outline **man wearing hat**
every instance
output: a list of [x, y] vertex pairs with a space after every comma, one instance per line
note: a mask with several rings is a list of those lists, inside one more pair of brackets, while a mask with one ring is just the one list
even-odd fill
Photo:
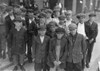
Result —
[[71, 10], [67, 10], [65, 13], [66, 19], [66, 23], [65, 23], [68, 34], [69, 34], [69, 27], [68, 26], [73, 22], [74, 22], [76, 21], [73, 21], [72, 16], [72, 11]]
[[66, 26], [68, 27], [69, 24], [71, 24], [72, 20], [73, 22], [72, 17], [72, 11], [71, 10], [67, 10], [67, 12], [65, 12], [66, 20]]
[[34, 35], [32, 46], [32, 52], [33, 50], [32, 56], [35, 63], [35, 71], [41, 71], [43, 68], [43, 71], [47, 71], [45, 70], [46, 68], [47, 58], [49, 47], [49, 42], [50, 38], [49, 37], [45, 35], [46, 31], [46, 26], [43, 26], [43, 25], [39, 27], [38, 30], [38, 36], [35, 37]]
[[43, 13], [40, 13], [38, 17], [39, 19], [39, 26], [44, 25], [46, 25], [46, 13], [42, 12]]
[[98, 34], [98, 24], [94, 21], [96, 16], [96, 14], [92, 13], [90, 14], [89, 15], [89, 20], [85, 22], [85, 31], [86, 35], [88, 38], [88, 46], [87, 44], [88, 49], [87, 54], [86, 67], [89, 68], [89, 64], [91, 59], [92, 52], [95, 41], [96, 43], [96, 38]]
[[33, 50], [31, 50], [32, 44], [32, 38], [33, 36], [37, 36], [37, 25], [35, 21], [34, 15], [30, 15], [29, 14], [28, 19], [29, 17], [27, 30], [28, 42], [27, 41], [28, 49], [28, 54], [27, 55], [29, 64], [30, 63], [32, 63], [32, 55], [31, 51]]
[[51, 18], [52, 12], [52, 10], [51, 9], [47, 9], [46, 12], [46, 24], [50, 24], [48, 23], [50, 22], [54, 19]]
[[76, 24], [78, 25], [78, 30], [77, 28], [78, 33], [82, 34], [82, 36], [83, 34], [85, 38], [86, 37], [85, 30], [85, 23], [84, 25], [85, 19], [85, 14], [81, 13], [77, 15], [77, 19], [80, 21]]
[[69, 52], [67, 59], [67, 68], [66, 66], [67, 70], [65, 71], [82, 71], [82, 61], [83, 59], [85, 64], [85, 57], [86, 53], [85, 55], [86, 51], [86, 42], [84, 36], [78, 33], [77, 30], [77, 25], [75, 23], [71, 23], [69, 26], [70, 33], [68, 37], [67, 38], [69, 42], [68, 54]]
[[53, 13], [53, 21], [55, 21], [58, 25], [59, 21], [59, 18], [58, 18], [60, 15], [60, 11], [58, 10], [54, 10]]
[[59, 17], [59, 21], [58, 25], [59, 27], [63, 27], [64, 28], [66, 21], [65, 22], [66, 18], [64, 15], [60, 15]]
[[68, 41], [65, 36], [65, 30], [64, 29], [59, 27], [60, 28], [57, 28], [55, 32], [56, 32], [56, 37], [54, 37], [50, 40], [49, 49], [49, 53], [47, 65], [48, 64], [50, 68], [50, 71], [64, 71], [64, 68], [66, 68], [66, 62], [68, 54]]
[[[77, 32], [81, 34], [87, 39], [87, 37], [85, 31], [85, 14], [81, 13], [76, 16], [79, 21], [77, 24], [78, 28], [77, 27]], [[83, 61], [81, 62], [83, 62], [82, 64], [83, 70], [85, 66], [85, 65]]]
[[[8, 11], [7, 9], [8, 13], [8, 14], [5, 18], [6, 31], [6, 34], [8, 38], [11, 28], [15, 26], [13, 22], [13, 21], [15, 18], [13, 12], [13, 8], [12, 8]], [[12, 61], [12, 57], [10, 49], [11, 50], [9, 43], [10, 44], [9, 40], [10, 41], [12, 39], [7, 39], [8, 54], [9, 60]], [[9, 8], [9, 7], [8, 6], [8, 8]]]
[[10, 31], [10, 33], [8, 39], [12, 39], [10, 41], [10, 46], [13, 59], [13, 62], [15, 66], [13, 70], [13, 71], [18, 70], [18, 68], [19, 66], [21, 70], [24, 71], [25, 71], [24, 66], [23, 65], [25, 56], [26, 48], [27, 37], [26, 34], [26, 29], [23, 28], [23, 24], [21, 18], [19, 17], [18, 19], [18, 17], [13, 21], [15, 25], [15, 27], [13, 27]]
[[46, 35], [50, 37], [51, 38], [55, 37], [56, 35], [55, 31], [57, 27], [57, 23], [55, 21], [51, 21], [47, 26], [47, 30]]

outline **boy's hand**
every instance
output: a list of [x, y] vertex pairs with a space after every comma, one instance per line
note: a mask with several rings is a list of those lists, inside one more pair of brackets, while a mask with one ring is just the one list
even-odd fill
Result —
[[61, 61], [58, 61], [59, 66], [61, 63]]
[[58, 62], [56, 61], [54, 61], [54, 65], [57, 66], [58, 64]]
[[88, 42], [92, 43], [94, 40], [95, 39], [92, 39]]
[[33, 63], [35, 60], [36, 59], [32, 59]]

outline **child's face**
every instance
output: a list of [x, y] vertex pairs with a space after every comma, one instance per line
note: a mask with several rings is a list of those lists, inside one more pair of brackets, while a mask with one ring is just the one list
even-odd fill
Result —
[[65, 16], [67, 17], [65, 18], [70, 19], [72, 16], [72, 14], [69, 14]]
[[22, 22], [17, 21], [15, 22], [14, 23], [16, 27], [21, 27], [22, 26]]
[[51, 17], [51, 13], [47, 13], [47, 18], [50, 18]]
[[74, 35], [77, 33], [77, 29], [70, 31], [71, 34]]
[[57, 33], [57, 38], [60, 39], [64, 36], [64, 33]]
[[40, 24], [44, 24], [46, 21], [46, 19], [44, 18], [40, 18]]
[[95, 19], [95, 17], [89, 17], [90, 22], [91, 21], [94, 21]]
[[56, 12], [55, 14], [58, 18], [60, 16], [60, 12]]
[[38, 30], [38, 33], [40, 36], [44, 36], [46, 32], [46, 30]]
[[80, 23], [84, 23], [85, 19], [86, 18], [80, 18], [79, 21]]
[[53, 33], [54, 32], [56, 28], [55, 26], [51, 26], [50, 29]]

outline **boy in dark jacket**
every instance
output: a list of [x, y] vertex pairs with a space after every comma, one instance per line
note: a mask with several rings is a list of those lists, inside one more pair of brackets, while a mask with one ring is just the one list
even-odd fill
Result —
[[48, 63], [47, 64], [49, 65], [50, 69], [50, 71], [57, 71], [55, 70], [59, 71], [63, 71], [66, 66], [66, 62], [67, 58], [66, 60], [68, 54], [67, 50], [68, 51], [67, 47], [68, 49], [68, 43], [66, 37], [64, 36], [65, 34], [65, 30], [62, 28], [57, 28], [56, 31], [56, 36], [58, 37], [55, 37], [50, 40], [49, 49]]
[[38, 36], [34, 37], [33, 40], [32, 46], [33, 50], [33, 56], [32, 54], [33, 58], [33, 59], [35, 63], [35, 71], [41, 71], [43, 68], [43, 71], [47, 71], [45, 70], [46, 68], [46, 62], [48, 53], [49, 43], [50, 38], [49, 37], [45, 35], [46, 31], [46, 27], [43, 25], [44, 26], [40, 26], [38, 29]]
[[83, 59], [85, 65], [85, 61], [86, 49], [86, 42], [85, 37], [81, 34], [77, 33], [77, 25], [75, 23], [71, 23], [69, 26], [70, 33], [68, 37], [67, 37], [69, 42], [68, 47], [69, 45], [68, 52], [67, 65], [67, 70], [65, 71], [82, 71], [82, 61]]
[[11, 42], [10, 47], [11, 45], [11, 51], [13, 55], [12, 55], [15, 66], [14, 71], [18, 69], [19, 66], [22, 71], [26, 71], [25, 70], [23, 66], [25, 53], [26, 51], [26, 38], [27, 40], [26, 35], [26, 30], [24, 29], [22, 23], [23, 25], [21, 18], [16, 18], [14, 21], [15, 27], [11, 29], [9, 36], [10, 40], [11, 38], [10, 44]]

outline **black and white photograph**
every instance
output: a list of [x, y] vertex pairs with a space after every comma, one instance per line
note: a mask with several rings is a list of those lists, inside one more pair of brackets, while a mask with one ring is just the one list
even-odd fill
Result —
[[100, 71], [100, 30], [100, 0], [0, 0], [0, 71]]

